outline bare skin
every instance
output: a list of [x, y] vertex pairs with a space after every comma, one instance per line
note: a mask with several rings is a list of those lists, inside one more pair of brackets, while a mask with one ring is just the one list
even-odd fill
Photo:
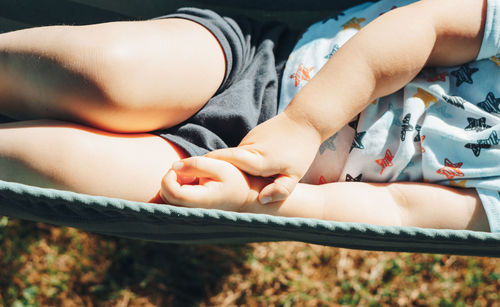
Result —
[[[219, 87], [225, 71], [225, 62], [222, 50], [214, 36], [202, 26], [181, 18], [135, 22], [118, 22], [84, 26], [56, 26], [28, 29], [0, 35], [0, 113], [21, 120], [42, 119], [0, 125], [0, 179], [97, 195], [115, 197], [145, 202], [151, 201], [162, 202], [158, 197], [161, 180], [173, 162], [187, 156], [180, 148], [160, 137], [144, 133], [152, 130], [170, 127], [190, 117], [203, 106]], [[197, 44], [205, 46], [202, 51]]]

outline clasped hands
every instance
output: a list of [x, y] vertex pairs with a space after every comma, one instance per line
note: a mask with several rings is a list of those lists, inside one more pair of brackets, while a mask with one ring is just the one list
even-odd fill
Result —
[[248, 211], [246, 207], [255, 205], [281, 202], [289, 196], [312, 162], [321, 143], [321, 136], [313, 127], [293, 119], [283, 112], [277, 116], [259, 125], [249, 132], [238, 147], [218, 150], [209, 153], [202, 157], [190, 157], [174, 163], [172, 167], [164, 177], [160, 194], [163, 200], [170, 204], [192, 207], [218, 209], [236, 211]]

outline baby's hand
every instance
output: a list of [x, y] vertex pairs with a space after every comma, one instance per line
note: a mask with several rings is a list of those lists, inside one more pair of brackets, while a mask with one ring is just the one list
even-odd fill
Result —
[[298, 123], [290, 118], [285, 114], [281, 114], [255, 127], [242, 141], [238, 147], [218, 150], [211, 152], [206, 156], [229, 162], [245, 172], [255, 176], [274, 177], [273, 181], [261, 190], [258, 198], [262, 204], [286, 199], [309, 168], [321, 143], [321, 135], [312, 127]]
[[245, 211], [245, 206], [258, 203], [257, 199], [259, 191], [263, 184], [262, 178], [254, 178], [243, 173], [237, 168], [229, 163], [224, 161], [203, 157], [192, 157], [174, 163], [172, 169], [167, 172], [163, 179], [160, 194], [163, 200], [170, 204], [201, 208], [226, 210], [233, 211]]

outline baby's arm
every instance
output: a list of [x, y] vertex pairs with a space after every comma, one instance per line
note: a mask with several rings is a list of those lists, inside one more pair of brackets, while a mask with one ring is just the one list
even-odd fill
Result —
[[416, 2], [410, 5], [393, 10], [383, 15], [366, 26], [343, 46], [306, 86], [299, 92], [284, 112], [286, 116], [303, 125], [312, 127], [320, 134], [322, 141], [337, 131], [375, 99], [392, 93], [406, 85], [426, 66], [450, 66], [472, 61], [477, 57], [482, 41], [486, 5], [477, 0], [428, 0]]
[[486, 10], [486, 1], [472, 0], [424, 0], [393, 10], [381, 16], [363, 28], [334, 54], [329, 61], [295, 97], [283, 113], [253, 129], [243, 140], [238, 148], [226, 149], [209, 154], [212, 157], [227, 160], [250, 174], [264, 176], [277, 176], [275, 182], [261, 191], [260, 199], [282, 199], [287, 196], [307, 170], [314, 158], [320, 143], [335, 133], [376, 98], [389, 94], [399, 89], [413, 79], [425, 65], [438, 65], [443, 66], [461, 64], [475, 59], [481, 46]]
[[[393, 226], [412, 226], [428, 228], [466, 229], [488, 231], [487, 219], [478, 196], [473, 189], [457, 189], [424, 183], [390, 183], [378, 184], [354, 182], [333, 183], [321, 185], [298, 184], [296, 188], [286, 200], [272, 203], [263, 207], [258, 201], [258, 191], [272, 180], [267, 178], [256, 177], [243, 173], [227, 162], [201, 157], [184, 159], [183, 165], [175, 165], [177, 169], [169, 171], [163, 180], [161, 196], [168, 203], [185, 206], [227, 210], [242, 212], [261, 213], [280, 216], [313, 218], [343, 222], [357, 222]], [[196, 177], [187, 180], [183, 177]]]

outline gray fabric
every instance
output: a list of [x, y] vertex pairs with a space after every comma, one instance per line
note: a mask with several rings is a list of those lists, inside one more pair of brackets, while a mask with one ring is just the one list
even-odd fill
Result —
[[202, 155], [210, 151], [217, 149], [237, 146], [243, 137], [256, 125], [276, 115], [281, 73], [289, 53], [296, 41], [297, 33], [290, 30], [284, 25], [279, 23], [263, 23], [243, 17], [222, 17], [210, 10], [191, 8], [183, 8], [174, 13], [159, 18], [184, 18], [197, 22], [210, 30], [219, 41], [225, 53], [227, 68], [223, 83], [217, 92], [200, 111], [190, 118], [177, 126], [154, 133], [175, 143], [184, 149], [192, 156]]
[[299, 241], [325, 245], [358, 249], [455, 254], [500, 257], [500, 233], [426, 229], [407, 227], [386, 227], [355, 223], [343, 223], [301, 218], [289, 218], [201, 209], [192, 209], [163, 205], [140, 203], [122, 200], [33, 187], [20, 184], [0, 181], [0, 215], [73, 227], [109, 235], [169, 243], [190, 244], [223, 243], [238, 243], [272, 241]]

